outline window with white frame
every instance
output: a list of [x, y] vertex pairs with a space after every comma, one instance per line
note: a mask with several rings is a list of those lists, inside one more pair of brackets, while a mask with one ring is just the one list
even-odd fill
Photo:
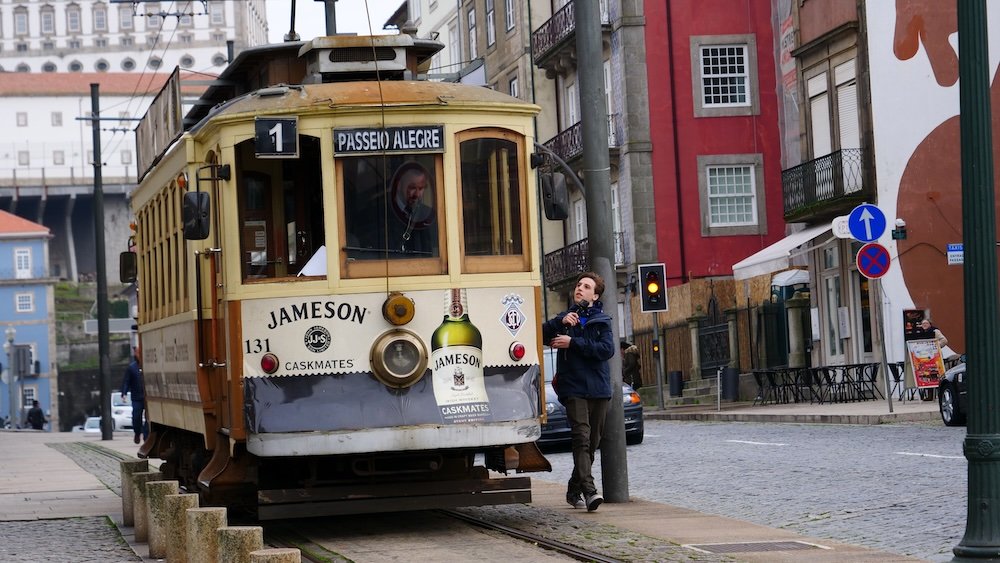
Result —
[[65, 155], [64, 151], [60, 150], [54, 150], [53, 153], [53, 164], [58, 165], [65, 165]]
[[564, 116], [563, 129], [567, 129], [576, 124], [579, 120], [579, 99], [575, 82], [566, 86], [564, 90], [564, 106], [566, 110]]
[[486, 0], [486, 27], [487, 43], [488, 47], [492, 47], [496, 43], [495, 20], [495, 0]]
[[508, 93], [513, 97], [519, 97], [519, 82], [517, 77], [514, 77], [509, 80], [508, 85]]
[[33, 294], [29, 292], [24, 293], [19, 293], [15, 294], [15, 309], [17, 313], [30, 313], [34, 311], [34, 303]]
[[759, 99], [756, 57], [756, 41], [754, 35], [723, 35], [719, 36], [692, 36], [690, 40], [693, 90], [696, 117], [730, 116], [738, 115], [757, 115], [759, 111]]
[[17, 152], [18, 164], [20, 166], [30, 166], [30, 152], [26, 150], [22, 150]]
[[26, 127], [28, 124], [28, 119], [27, 112], [16, 112], [16, 122], [18, 127]]
[[55, 111], [57, 112], [51, 112], [51, 125], [54, 127], [61, 127], [63, 124], [63, 117], [62, 112]]
[[122, 8], [119, 8], [118, 14], [119, 18], [119, 28], [125, 30], [130, 30], [134, 28], [132, 17], [133, 19], [133, 13], [131, 7], [126, 7]]
[[99, 32], [104, 32], [108, 30], [107, 17], [107, 9], [103, 6], [94, 6], [92, 14], [94, 31]]
[[120, 151], [120, 156], [121, 164], [128, 165], [132, 164], [132, 154], [131, 150], [127, 149]]
[[55, 34], [55, 15], [54, 10], [50, 5], [41, 9], [40, 14], [40, 21], [41, 33], [47, 35]]
[[16, 248], [14, 251], [15, 277], [17, 279], [26, 279], [31, 278], [31, 248]]
[[223, 2], [209, 2], [208, 6], [209, 10], [209, 20], [211, 25], [216, 26], [220, 26], [225, 25], [226, 20], [225, 17], [225, 7]]
[[455, 72], [460, 68], [460, 64], [462, 60], [461, 53], [461, 40], [458, 27], [457, 19], [448, 24], [449, 60], [450, 65], [449, 72]]
[[475, 9], [471, 8], [467, 14], [467, 19], [469, 36], [470, 54], [470, 60], [474, 59], [478, 56], [477, 45], [476, 28]]
[[[26, 385], [22, 387], [23, 403], [23, 408], [29, 408], [33, 407], [33, 403], [37, 398], [37, 391], [35, 386], [30, 385]], [[29, 368], [33, 373], [34, 369], [33, 366]], [[34, 354], [31, 356], [34, 357]]]
[[515, 24], [515, 7], [514, 0], [505, 0], [505, 21], [506, 31], [510, 31], [514, 28]]
[[76, 5], [71, 5], [66, 8], [67, 31], [71, 33], [77, 33], [81, 32], [82, 22], [80, 7]]
[[766, 233], [766, 223], [764, 211], [763, 160], [762, 154], [746, 154], [742, 155], [702, 155], [698, 157], [701, 222], [702, 236], [716, 236], [762, 234]]
[[[163, 24], [163, 19], [159, 14], [161, 10], [159, 3], [153, 4], [151, 3], [146, 5], [147, 12], [147, 21], [146, 26], [147, 30], [159, 30]], [[211, 6], [222, 3], [209, 3], [211, 13]]]
[[15, 35], [27, 35], [29, 31], [28, 22], [28, 13], [26, 9], [27, 8], [19, 7], [15, 9], [13, 18], [14, 24], [14, 31]]

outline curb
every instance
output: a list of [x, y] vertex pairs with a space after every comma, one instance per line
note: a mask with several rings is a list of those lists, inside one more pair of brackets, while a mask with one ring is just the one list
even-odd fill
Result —
[[936, 412], [928, 412], [858, 415], [836, 414], [768, 414], [720, 412], [699, 412], [677, 413], [648, 411], [644, 413], [645, 420], [722, 422], [794, 423], [805, 424], [843, 424], [874, 425], [911, 422], [923, 422], [939, 420], [941, 416]]

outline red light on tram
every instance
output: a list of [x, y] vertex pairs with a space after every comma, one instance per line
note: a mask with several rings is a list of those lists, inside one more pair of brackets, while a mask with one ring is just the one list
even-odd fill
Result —
[[518, 342], [516, 342], [510, 345], [509, 354], [512, 360], [519, 361], [523, 359], [526, 353], [526, 349], [524, 345]]
[[261, 367], [264, 372], [268, 374], [272, 374], [276, 372], [279, 366], [279, 361], [277, 357], [272, 353], [266, 353], [261, 359]]

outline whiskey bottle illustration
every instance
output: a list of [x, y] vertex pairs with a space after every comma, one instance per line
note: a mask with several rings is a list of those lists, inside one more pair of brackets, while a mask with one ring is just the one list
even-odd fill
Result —
[[471, 322], [467, 306], [466, 289], [456, 289], [447, 290], [445, 297], [445, 313], [442, 323], [433, 333], [431, 339], [431, 360], [435, 398], [440, 407], [465, 405], [461, 408], [441, 409], [448, 419], [448, 414], [462, 413], [464, 419], [470, 414], [484, 414], [488, 410], [482, 360], [482, 336], [478, 328]]

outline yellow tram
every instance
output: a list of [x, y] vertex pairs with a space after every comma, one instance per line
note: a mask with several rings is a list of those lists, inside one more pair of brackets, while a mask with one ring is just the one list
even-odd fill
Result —
[[122, 258], [139, 287], [139, 329], [151, 434], [139, 453], [163, 460], [163, 472], [210, 503], [250, 509], [259, 519], [530, 501], [530, 479], [496, 475], [551, 469], [535, 446], [544, 412], [539, 362], [541, 298], [537, 188], [530, 162], [536, 106], [486, 88], [413, 80], [441, 43], [400, 35], [377, 37], [328, 37], [243, 52], [202, 99], [203, 117], [181, 126], [177, 85], [157, 98], [139, 129], [141, 182], [131, 197], [136, 223], [134, 250]]

